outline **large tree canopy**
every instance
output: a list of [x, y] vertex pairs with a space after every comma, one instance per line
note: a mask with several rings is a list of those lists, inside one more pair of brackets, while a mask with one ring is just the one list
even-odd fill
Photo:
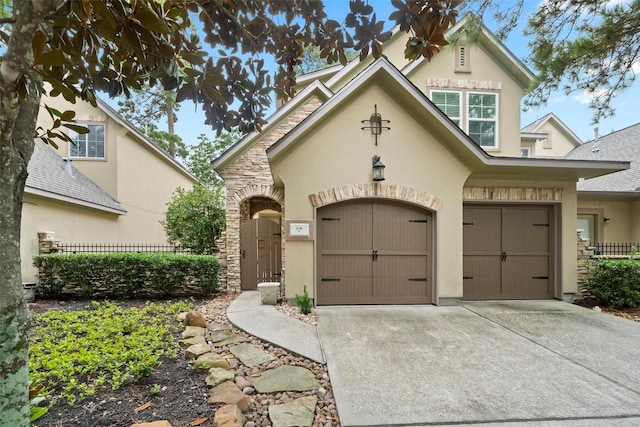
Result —
[[[146, 85], [176, 92], [177, 101], [192, 100], [204, 110], [207, 123], [217, 131], [236, 128], [243, 132], [260, 129], [272, 89], [281, 97], [291, 96], [295, 76], [294, 69], [305, 46], [316, 45], [329, 62], [346, 62], [345, 49], [354, 48], [364, 57], [370, 53], [377, 57], [381, 54], [383, 42], [391, 36], [370, 6], [362, 0], [350, 0], [351, 10], [342, 23], [328, 19], [320, 0], [234, 0], [0, 0], [1, 43], [4, 49], [0, 60], [0, 236], [0, 351], [0, 419], [6, 426], [29, 426], [28, 373], [28, 311], [22, 299], [20, 260], [20, 232], [21, 210], [28, 163], [33, 152], [36, 121], [45, 87], [49, 96], [62, 96], [71, 102], [80, 99], [95, 103], [96, 91], [105, 91], [111, 96], [128, 95]], [[411, 32], [407, 50], [411, 57], [424, 56], [429, 58], [445, 43], [443, 34], [455, 21], [460, 0], [393, 1], [398, 10], [393, 18], [404, 31]], [[264, 66], [264, 55], [273, 56], [278, 67], [272, 82]], [[53, 119], [55, 129], [74, 117], [72, 113], [62, 113]], [[53, 131], [43, 138], [51, 141], [57, 132]]]

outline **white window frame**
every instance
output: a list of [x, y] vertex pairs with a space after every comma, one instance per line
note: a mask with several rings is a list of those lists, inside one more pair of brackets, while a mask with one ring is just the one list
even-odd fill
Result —
[[[529, 147], [521, 147], [520, 150], [520, 157], [525, 158], [530, 158], [531, 156], [531, 148]], [[527, 153], [526, 154], [526, 155], [523, 154]]]
[[[499, 134], [500, 130], [499, 123], [499, 94], [495, 92], [485, 91], [468, 91], [465, 98], [466, 106], [464, 111], [466, 120], [465, 125], [467, 135], [471, 134], [469, 133], [470, 121], [481, 122], [491, 122], [495, 123], [494, 145], [481, 145], [478, 143], [483, 149], [496, 150], [500, 149], [499, 140]], [[471, 107], [470, 105], [469, 98], [473, 95], [491, 95], [495, 97], [495, 119], [475, 118], [470, 118], [469, 112]]]
[[[89, 156], [89, 143], [88, 138], [91, 133], [85, 134], [78, 134], [77, 132], [70, 130], [69, 133], [69, 137], [74, 141], [85, 144], [85, 155], [72, 154], [72, 150], [75, 144], [69, 143], [68, 153], [70, 158], [85, 160], [106, 160], [107, 152], [107, 134], [106, 123], [102, 122], [79, 122], [75, 124], [82, 126], [101, 126], [103, 129], [103, 142], [102, 140], [103, 151], [102, 156]], [[80, 139], [84, 141], [77, 141]]]
[[[456, 118], [451, 117], [443, 111], [444, 114], [451, 120], [457, 123], [458, 127], [464, 130], [463, 127], [465, 114], [464, 103], [464, 95], [462, 91], [448, 90], [432, 89], [430, 92], [430, 98], [433, 102], [434, 93], [453, 93], [458, 94], [459, 98], [459, 108], [460, 116]], [[434, 105], [438, 106], [434, 102]]]

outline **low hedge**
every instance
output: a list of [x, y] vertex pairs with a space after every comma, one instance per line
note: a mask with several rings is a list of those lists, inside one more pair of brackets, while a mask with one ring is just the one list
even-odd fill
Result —
[[593, 296], [597, 298], [601, 304], [613, 308], [617, 308], [636, 307], [640, 305], [640, 261], [624, 259], [624, 260], [604, 258], [588, 262], [587, 267], [592, 277], [586, 280], [587, 286], [591, 289]]
[[67, 298], [90, 299], [102, 298], [115, 299], [160, 298], [194, 296], [207, 296], [216, 292], [219, 286], [218, 271], [221, 264], [216, 257], [200, 255], [181, 255], [161, 253], [118, 253], [114, 254], [56, 254], [36, 256], [33, 263], [39, 270], [39, 282], [36, 288], [38, 295], [47, 298]]

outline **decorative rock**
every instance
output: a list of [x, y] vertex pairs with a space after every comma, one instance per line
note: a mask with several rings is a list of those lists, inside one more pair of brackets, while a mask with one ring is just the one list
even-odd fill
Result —
[[229, 351], [241, 361], [245, 366], [252, 367], [275, 360], [275, 358], [261, 349], [260, 347], [246, 343], [242, 343], [229, 348]]
[[244, 387], [242, 390], [243, 393], [247, 395], [253, 395], [255, 393], [255, 389], [252, 387]]
[[245, 411], [249, 410], [249, 402], [245, 394], [231, 381], [225, 381], [212, 389], [208, 401], [209, 404], [216, 404], [220, 403], [237, 405], [240, 410]]
[[159, 421], [149, 422], [132, 424], [131, 427], [172, 427], [170, 423], [166, 420], [161, 420]]
[[211, 347], [207, 344], [201, 344], [196, 344], [192, 345], [185, 350], [185, 358], [189, 360], [198, 358], [202, 355], [211, 351]]
[[259, 393], [268, 393], [282, 391], [305, 391], [317, 389], [322, 385], [315, 379], [315, 375], [310, 371], [304, 368], [295, 366], [284, 365], [274, 369], [266, 371], [255, 377], [249, 377], [248, 379]]
[[214, 387], [226, 381], [233, 381], [234, 377], [234, 373], [229, 370], [221, 368], [211, 368], [207, 377], [206, 380], [207, 385]]
[[236, 376], [234, 380], [235, 384], [239, 387], [237, 388], [243, 389], [246, 387], [250, 387], [253, 385], [244, 377], [240, 376]]
[[186, 313], [184, 322], [185, 326], [195, 326], [203, 328], [206, 328], [207, 325], [205, 320], [203, 316], [198, 312], [193, 310]]
[[214, 419], [213, 425], [219, 427], [243, 427], [245, 421], [245, 417], [240, 410], [237, 405], [225, 405], [216, 411]]
[[184, 324], [184, 320], [185, 322], [187, 312], [182, 312], [177, 315], [177, 319]]
[[274, 405], [269, 407], [269, 416], [272, 422], [273, 427], [293, 427], [298, 426], [311, 427], [313, 423], [315, 410], [317, 399], [313, 397], [306, 396], [295, 400], [291, 402], [279, 405]]
[[195, 336], [197, 337], [192, 337], [185, 339], [181, 341], [181, 345], [184, 347], [188, 347], [195, 344], [206, 344], [206, 340], [205, 340], [204, 336]]
[[229, 364], [226, 359], [217, 354], [209, 352], [199, 356], [195, 362], [196, 369], [210, 369], [216, 367], [218, 368], [229, 369]]
[[226, 330], [230, 330], [230, 327], [225, 325], [222, 325], [214, 323], [209, 323], [206, 328], [213, 332], [217, 331]]
[[204, 336], [205, 334], [205, 328], [196, 326], [187, 326], [183, 332], [182, 333], [182, 338], [187, 338], [199, 336]]
[[221, 347], [226, 345], [240, 343], [249, 341], [249, 339], [243, 336], [234, 333], [229, 330], [223, 330], [221, 331], [216, 331], [211, 333], [210, 338], [214, 346]]

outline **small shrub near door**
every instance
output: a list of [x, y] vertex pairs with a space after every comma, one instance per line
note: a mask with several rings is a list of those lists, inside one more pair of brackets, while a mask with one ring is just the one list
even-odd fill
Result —
[[301, 313], [306, 315], [310, 313], [312, 308], [312, 302], [308, 294], [307, 289], [305, 284], [303, 292], [303, 295], [296, 295], [293, 300], [295, 305], [299, 307]]
[[635, 307], [640, 306], [640, 262], [634, 259], [628, 260], [599, 259], [589, 263], [587, 267], [592, 277], [587, 280], [587, 284], [591, 290], [594, 297], [598, 299], [600, 303], [611, 308], [618, 308]]
[[113, 254], [81, 254], [43, 255], [34, 258], [34, 264], [39, 270], [39, 281], [36, 292], [41, 296], [49, 298], [78, 298], [85, 299], [106, 298], [113, 299], [178, 297], [191, 296], [207, 296], [217, 292], [219, 284], [218, 277], [219, 261], [216, 257], [200, 255], [180, 255], [161, 253], [117, 253]]

